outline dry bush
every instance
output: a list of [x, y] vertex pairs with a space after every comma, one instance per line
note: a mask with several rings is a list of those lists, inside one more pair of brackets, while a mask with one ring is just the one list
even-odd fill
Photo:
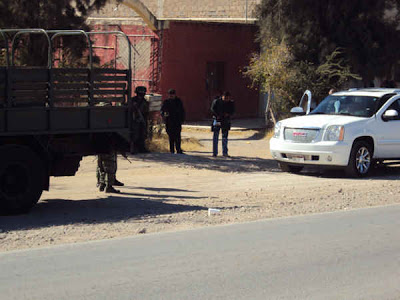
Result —
[[[147, 145], [148, 149], [152, 152], [169, 152], [169, 143], [168, 136], [165, 134], [159, 134], [161, 135], [154, 136], [152, 140], [147, 141]], [[182, 138], [182, 144], [181, 146], [183, 151], [197, 151], [202, 150], [203, 146], [197, 139], [193, 138]]]

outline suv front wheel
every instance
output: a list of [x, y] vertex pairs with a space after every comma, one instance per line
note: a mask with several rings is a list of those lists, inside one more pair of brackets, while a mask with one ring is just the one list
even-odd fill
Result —
[[373, 156], [371, 148], [372, 149], [371, 145], [367, 142], [363, 141], [356, 141], [353, 145], [350, 155], [348, 164], [346, 168], [346, 172], [349, 176], [354, 177], [363, 177], [367, 175], [372, 167], [373, 163], [372, 156]]
[[279, 162], [279, 165], [281, 169], [283, 172], [296, 173], [300, 173], [302, 171], [303, 167], [304, 166], [290, 165], [288, 164], [283, 162]]

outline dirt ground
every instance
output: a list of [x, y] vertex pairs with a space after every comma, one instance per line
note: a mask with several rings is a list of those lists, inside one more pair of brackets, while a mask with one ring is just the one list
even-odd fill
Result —
[[[51, 192], [44, 192], [41, 200], [28, 215], [0, 217], [0, 251], [4, 251], [94, 240], [107, 239], [134, 235], [250, 221], [287, 216], [343, 210], [365, 207], [400, 203], [400, 166], [381, 167], [373, 171], [372, 175], [366, 179], [346, 179], [341, 171], [322, 172], [316, 169], [308, 169], [298, 175], [284, 173], [279, 170], [276, 162], [272, 160], [269, 153], [268, 140], [261, 131], [231, 131], [229, 146], [230, 158], [218, 157], [214, 159], [211, 155], [211, 131], [187, 129], [183, 132], [184, 137], [198, 140], [200, 144], [194, 146], [190, 144], [184, 145], [185, 155], [162, 153], [154, 153], [131, 156], [128, 161], [120, 156], [117, 175], [118, 179], [125, 183], [125, 187], [120, 188], [121, 194], [107, 194], [99, 192], [96, 187], [95, 169], [96, 161], [94, 157], [87, 157], [81, 163], [81, 167], [75, 177], [51, 178]], [[208, 208], [219, 209], [216, 213], [209, 215]]]

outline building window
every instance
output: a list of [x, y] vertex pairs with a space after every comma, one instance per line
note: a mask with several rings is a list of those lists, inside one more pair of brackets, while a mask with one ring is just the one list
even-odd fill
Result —
[[207, 90], [212, 93], [217, 92], [222, 92], [225, 88], [225, 75], [224, 77], [225, 69], [225, 62], [207, 62], [206, 78]]

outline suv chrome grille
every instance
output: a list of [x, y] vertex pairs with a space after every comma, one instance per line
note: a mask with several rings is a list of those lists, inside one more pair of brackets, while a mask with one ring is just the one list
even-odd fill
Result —
[[294, 128], [285, 128], [284, 131], [284, 139], [288, 141], [296, 142], [301, 143], [310, 143], [315, 140], [320, 130], [318, 129], [314, 129]]

